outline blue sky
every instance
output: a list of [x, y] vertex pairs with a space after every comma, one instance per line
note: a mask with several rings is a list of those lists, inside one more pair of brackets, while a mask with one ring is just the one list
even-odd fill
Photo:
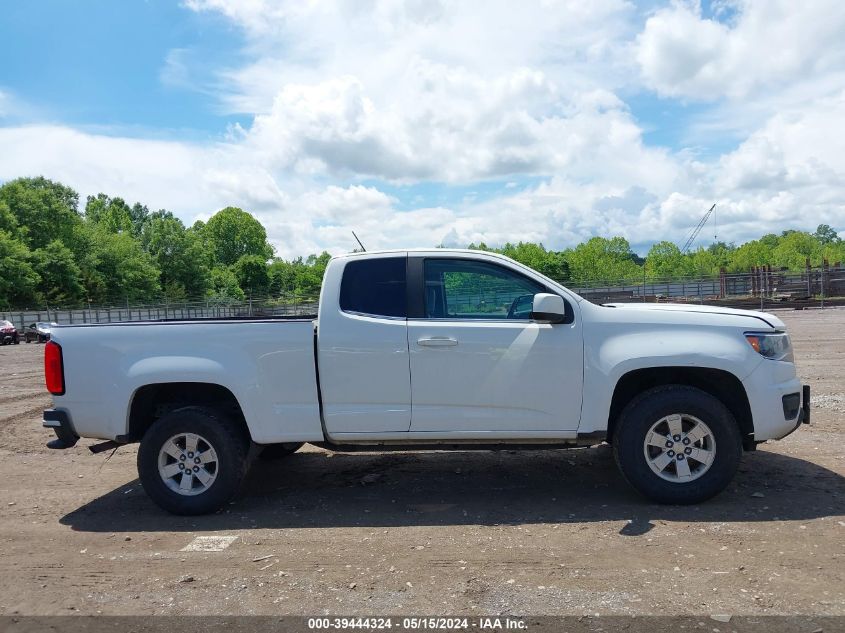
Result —
[[[190, 11], [176, 1], [154, 0], [118, 2], [111, 0], [87, 0], [81, 5], [61, 0], [46, 0], [35, 3], [15, 3], [7, 6], [0, 28], [4, 88], [16, 95], [31, 108], [30, 112], [18, 112], [18, 120], [25, 123], [44, 120], [79, 126], [91, 126], [105, 133], [154, 134], [179, 138], [217, 138], [233, 123], [248, 124], [250, 112], [232, 112], [214, 95], [215, 69], [237, 66], [248, 58], [241, 50], [247, 44], [240, 29], [215, 13]], [[709, 106], [665, 100], [648, 91], [636, 90], [624, 97], [650, 144], [683, 147], [688, 121]], [[710, 151], [710, 146], [701, 146], [701, 151]], [[411, 195], [420, 195], [417, 187]]]
[[228, 124], [245, 119], [222, 111], [213, 94], [169, 81], [166, 75], [168, 57], [173, 51], [184, 50], [183, 57], [192, 63], [191, 78], [198, 86], [215, 80], [211, 69], [229, 64], [237, 64], [244, 41], [238, 29], [215, 14], [190, 12], [176, 2], [161, 0], [115, 2], [111, 0], [87, 0], [78, 3], [59, 0], [5, 4], [0, 27], [0, 61], [3, 69], [0, 84], [30, 106], [33, 113], [18, 112], [19, 121], [48, 120], [74, 126], [92, 126], [119, 131], [141, 128], [161, 134], [168, 133], [188, 137], [221, 135]]
[[623, 235], [641, 252], [658, 238], [681, 242], [710, 204], [717, 201], [722, 235], [737, 242], [774, 229], [811, 228], [824, 221], [844, 230], [840, 191], [845, 151], [829, 134], [831, 122], [842, 118], [845, 89], [845, 12], [839, 3], [823, 0], [806, 7], [783, 1], [643, 2], [524, 2], [489, 1], [481, 14], [469, 3], [320, 0], [310, 3], [262, 0], [148, 0], [63, 2], [49, 0], [5, 5], [0, 32], [0, 180], [39, 173], [74, 186], [84, 197], [100, 191], [172, 210], [189, 223], [230, 204], [246, 207], [263, 221], [280, 255], [346, 250], [351, 227], [377, 247], [532, 240], [560, 249], [596, 235]]

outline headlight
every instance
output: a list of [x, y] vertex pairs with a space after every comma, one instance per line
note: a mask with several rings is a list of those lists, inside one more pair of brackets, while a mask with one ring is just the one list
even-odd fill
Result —
[[777, 332], [775, 333], [746, 333], [745, 336], [752, 348], [757, 352], [768, 359], [789, 362], [793, 362], [794, 358], [789, 336], [783, 332]]

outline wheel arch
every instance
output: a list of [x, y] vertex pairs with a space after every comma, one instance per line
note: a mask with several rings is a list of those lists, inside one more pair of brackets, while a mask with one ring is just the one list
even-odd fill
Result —
[[750, 451], [754, 446], [754, 428], [752, 412], [747, 393], [740, 379], [729, 371], [711, 368], [682, 366], [666, 366], [635, 369], [621, 376], [614, 388], [607, 424], [607, 442], [612, 443], [617, 422], [622, 411], [633, 398], [646, 390], [663, 385], [683, 385], [697, 388], [717, 398], [729, 409], [739, 426], [744, 448]]
[[251, 434], [244, 413], [238, 400], [231, 390], [223, 385], [207, 382], [164, 382], [144, 385], [136, 389], [131, 398], [127, 424], [127, 435], [122, 438], [129, 442], [139, 442], [154, 422], [170, 411], [187, 406], [209, 407], [224, 413], [239, 427], [246, 437], [251, 439]]

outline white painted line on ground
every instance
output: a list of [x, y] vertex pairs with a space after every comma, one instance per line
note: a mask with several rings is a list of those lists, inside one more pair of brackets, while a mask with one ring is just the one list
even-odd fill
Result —
[[222, 551], [230, 546], [238, 537], [229, 535], [221, 536], [199, 536], [193, 539], [190, 543], [180, 550], [184, 552], [189, 551], [194, 551], [215, 552]]

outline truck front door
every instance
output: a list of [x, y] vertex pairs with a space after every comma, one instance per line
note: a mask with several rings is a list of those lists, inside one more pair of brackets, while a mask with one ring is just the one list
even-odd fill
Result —
[[[583, 350], [581, 326], [572, 304], [569, 322], [553, 325], [530, 320], [533, 294], [551, 291], [538, 281], [493, 261], [453, 257], [425, 257], [421, 263], [421, 271], [409, 276], [409, 282], [422, 275], [422, 315], [409, 315], [408, 326], [412, 387], [412, 432], [431, 432], [442, 435], [453, 432], [525, 433], [576, 430], [580, 419], [583, 375]], [[411, 268], [418, 271], [420, 263], [414, 263]]]

